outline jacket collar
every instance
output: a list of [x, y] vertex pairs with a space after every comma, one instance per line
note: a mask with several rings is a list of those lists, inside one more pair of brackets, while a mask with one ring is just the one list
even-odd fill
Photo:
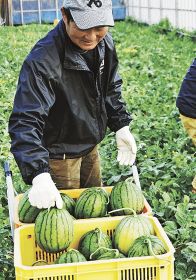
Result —
[[[74, 46], [66, 32], [63, 20], [61, 20], [59, 24], [61, 25], [60, 27], [61, 31], [63, 31], [64, 40], [63, 40], [65, 45], [64, 54], [63, 67], [67, 69], [79, 70], [83, 70], [90, 71], [82, 55], [77, 49], [77, 47], [74, 47]], [[105, 41], [104, 39], [97, 45], [99, 57], [99, 65], [104, 58], [105, 52]]]

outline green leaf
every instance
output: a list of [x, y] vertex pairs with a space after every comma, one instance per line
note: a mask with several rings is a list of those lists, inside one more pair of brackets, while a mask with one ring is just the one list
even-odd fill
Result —
[[175, 221], [166, 221], [164, 224], [164, 229], [169, 237], [173, 239], [171, 240], [176, 240], [178, 233], [177, 225], [176, 225]]
[[192, 242], [188, 242], [190, 243], [186, 243], [186, 248], [184, 248], [181, 252], [186, 258], [188, 262], [192, 261], [196, 262], [196, 243]]

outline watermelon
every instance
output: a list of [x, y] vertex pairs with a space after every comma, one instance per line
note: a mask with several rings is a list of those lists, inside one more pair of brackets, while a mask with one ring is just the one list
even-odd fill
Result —
[[69, 213], [65, 208], [61, 209], [56, 209], [58, 208], [54, 207], [50, 209], [45, 209], [40, 212], [37, 217], [35, 221], [35, 239], [40, 248], [47, 252], [52, 253], [56, 253], [61, 251], [67, 248], [70, 244], [73, 239], [73, 219]]
[[125, 258], [125, 256], [121, 253], [120, 253], [118, 249], [106, 249], [106, 251], [101, 254], [97, 256], [96, 260], [101, 260], [114, 259], [121, 258]]
[[75, 211], [75, 216], [77, 219], [88, 218], [102, 217], [106, 215], [107, 211], [107, 206], [109, 202], [109, 197], [106, 191], [102, 188], [95, 187], [91, 187], [91, 188], [84, 190], [77, 200], [76, 202]]
[[[79, 242], [78, 249], [86, 258], [87, 260], [92, 259], [96, 259], [98, 255], [104, 252], [105, 248], [112, 248], [112, 242], [109, 236], [102, 232], [99, 228], [95, 228], [94, 230], [89, 231], [82, 236]], [[99, 250], [96, 249], [100, 248], [99, 249]]]
[[55, 264], [69, 263], [82, 262], [88, 261], [86, 259], [78, 250], [74, 249], [69, 249], [68, 251], [64, 253], [57, 259], [56, 258]]
[[23, 195], [19, 202], [18, 207], [18, 213], [19, 221], [25, 223], [34, 223], [37, 216], [40, 213], [41, 209], [38, 209], [38, 208], [31, 205], [29, 201], [28, 194], [29, 194], [29, 190], [27, 190]]
[[[137, 213], [141, 213], [143, 211], [144, 205], [144, 197], [141, 188], [132, 182], [132, 178], [130, 177], [125, 180], [125, 181], [117, 183], [112, 189], [110, 197], [110, 207], [112, 215], [125, 215], [132, 214], [131, 208], [132, 209]], [[113, 212], [113, 210], [121, 209], [124, 208], [129, 208], [125, 209]]]
[[64, 206], [62, 207], [66, 207], [64, 208], [72, 215], [74, 215], [75, 205], [75, 200], [66, 194], [65, 193], [61, 193], [61, 197], [63, 201]]
[[128, 253], [128, 257], [134, 257], [147, 256], [151, 256], [158, 255], [166, 253], [166, 250], [164, 245], [161, 239], [154, 235], [147, 235], [149, 236], [144, 235], [146, 236], [141, 236], [136, 239], [133, 243], [129, 249]]
[[150, 221], [147, 216], [141, 215], [136, 215], [136, 214], [133, 216], [127, 216], [122, 219], [118, 224], [115, 230], [114, 236], [113, 237], [114, 247], [118, 249], [119, 251], [127, 256], [129, 248], [135, 240], [137, 238], [143, 235], [147, 235], [154, 234], [154, 230], [152, 225]]
[[48, 265], [48, 263], [44, 260], [39, 260], [35, 262], [31, 265], [34, 266], [41, 266]]

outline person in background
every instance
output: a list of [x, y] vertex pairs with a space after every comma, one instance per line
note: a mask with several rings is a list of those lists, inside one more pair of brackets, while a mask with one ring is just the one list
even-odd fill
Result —
[[[176, 104], [178, 108], [180, 113], [180, 117], [184, 127], [191, 139], [192, 139], [194, 146], [196, 146], [196, 60], [195, 58], [192, 64], [186, 74], [183, 80], [178, 97], [177, 96]], [[194, 188], [192, 190], [195, 194], [196, 190], [196, 176], [195, 176], [192, 183], [192, 187]]]
[[118, 152], [117, 159], [121, 165], [131, 165], [135, 162], [137, 148], [134, 138], [129, 129], [131, 119], [130, 114], [126, 111], [125, 104], [121, 96], [121, 89], [122, 81], [118, 73], [118, 60], [113, 41], [107, 29], [115, 25], [112, 14], [112, 0], [66, 0], [61, 8], [62, 19], [46, 36], [37, 42], [26, 58], [22, 66], [20, 74], [12, 112], [9, 121], [9, 132], [11, 140], [11, 150], [20, 169], [24, 182], [32, 186], [29, 192], [29, 199], [31, 204], [39, 208], [47, 208], [56, 205], [57, 208], [62, 208], [62, 200], [58, 189], [102, 186], [99, 156], [97, 146], [105, 136], [108, 126], [115, 134]]

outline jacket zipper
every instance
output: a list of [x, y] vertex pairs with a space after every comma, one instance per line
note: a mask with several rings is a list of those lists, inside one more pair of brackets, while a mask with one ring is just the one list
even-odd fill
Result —
[[98, 118], [98, 125], [99, 129], [100, 139], [102, 139], [102, 133], [103, 135], [101, 128], [101, 120], [100, 122], [101, 116], [101, 111], [102, 101], [102, 97], [101, 93], [99, 89], [98, 80], [100, 71], [100, 67], [101, 63], [100, 62], [99, 67], [97, 73], [95, 82], [95, 86], [97, 91], [97, 102]]

